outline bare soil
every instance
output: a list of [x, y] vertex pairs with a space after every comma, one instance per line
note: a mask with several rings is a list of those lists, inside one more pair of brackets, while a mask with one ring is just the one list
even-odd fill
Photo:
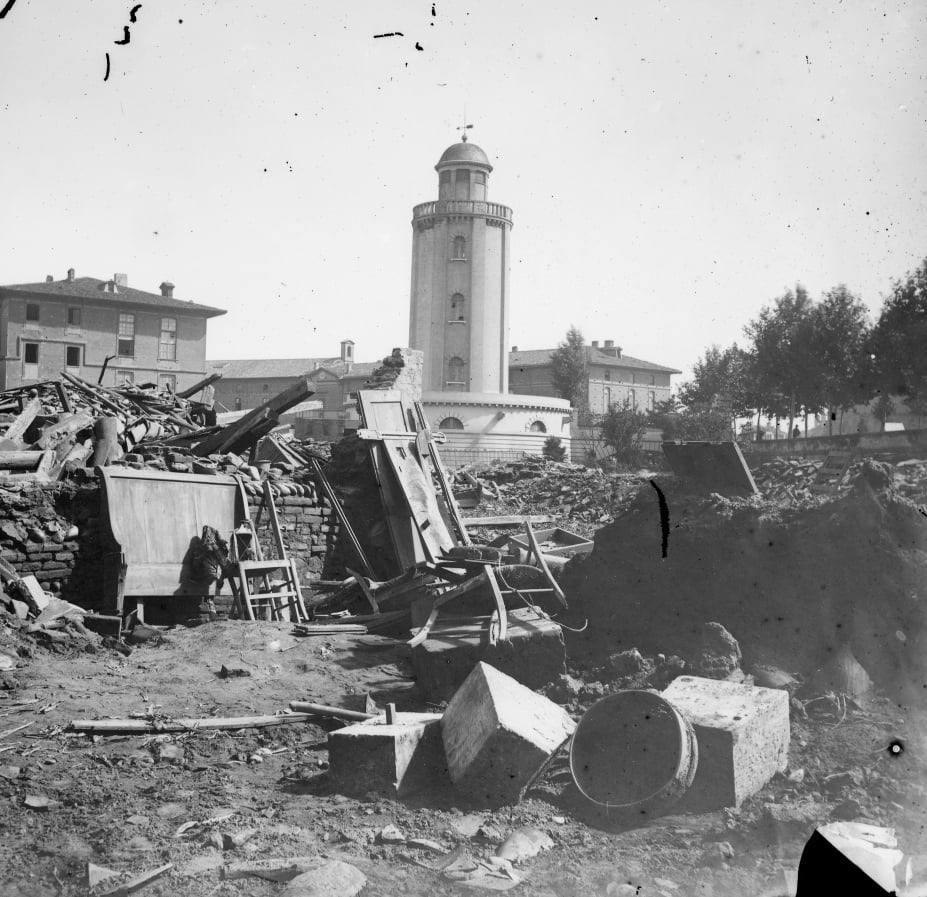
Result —
[[[65, 897], [88, 893], [84, 879], [87, 862], [138, 872], [172, 861], [175, 869], [140, 892], [146, 895], [273, 895], [285, 886], [257, 879], [221, 880], [220, 866], [245, 859], [301, 855], [335, 856], [360, 868], [369, 880], [363, 895], [444, 895], [459, 889], [436, 870], [440, 857], [425, 850], [377, 843], [381, 828], [395, 824], [407, 837], [430, 838], [450, 851], [461, 844], [473, 855], [486, 855], [517, 826], [532, 825], [549, 833], [556, 846], [519, 866], [527, 878], [514, 893], [538, 895], [615, 895], [629, 882], [643, 895], [750, 895], [786, 893], [782, 869], [795, 869], [802, 845], [816, 824], [851, 811], [857, 818], [897, 828], [903, 849], [914, 855], [915, 878], [927, 875], [926, 719], [921, 711], [905, 709], [877, 696], [848, 706], [845, 716], [821, 701], [793, 720], [790, 770], [804, 770], [803, 776], [780, 776], [736, 811], [662, 817], [632, 824], [595, 816], [570, 785], [564, 759], [558, 758], [521, 804], [490, 812], [467, 804], [466, 797], [442, 786], [405, 802], [373, 796], [357, 799], [335, 794], [328, 781], [325, 727], [307, 723], [259, 731], [206, 731], [177, 735], [89, 737], [66, 731], [69, 720], [150, 712], [171, 716], [222, 716], [273, 713], [295, 698], [344, 705], [369, 694], [378, 701], [394, 700], [401, 709], [421, 709], [403, 643], [376, 636], [292, 637], [286, 624], [226, 622], [168, 630], [161, 644], [139, 646], [128, 658], [99, 646], [68, 655], [39, 647], [15, 674], [19, 687], [0, 696], [0, 733], [27, 722], [32, 726], [0, 740], [0, 893], [6, 897]], [[256, 828], [256, 834], [239, 848], [225, 851], [207, 842], [210, 833], [230, 834]], [[181, 824], [235, 813], [187, 838], [174, 836]], [[51, 799], [48, 809], [31, 809], [24, 802], [29, 795]], [[252, 675], [222, 679], [217, 674], [223, 665]], [[851, 775], [825, 784], [825, 777], [840, 771]], [[251, 758], [260, 747], [268, 749], [260, 763]], [[182, 750], [173, 760], [164, 749], [172, 745]]]

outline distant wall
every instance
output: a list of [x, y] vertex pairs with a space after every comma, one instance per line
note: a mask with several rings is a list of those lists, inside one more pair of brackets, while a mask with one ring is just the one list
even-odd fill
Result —
[[883, 453], [927, 457], [927, 429], [886, 433], [858, 433], [829, 437], [825, 436], [804, 438], [772, 440], [742, 443], [742, 449], [750, 458], [771, 457], [779, 455], [825, 455], [831, 451], [844, 450], [854, 450], [875, 455]]

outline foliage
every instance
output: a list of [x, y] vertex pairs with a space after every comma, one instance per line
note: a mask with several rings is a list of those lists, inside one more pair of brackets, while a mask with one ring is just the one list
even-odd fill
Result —
[[631, 406], [627, 399], [621, 404], [613, 403], [603, 417], [601, 428], [601, 437], [606, 446], [612, 449], [617, 460], [629, 464], [636, 464], [640, 457], [640, 443], [647, 425], [647, 415]]
[[804, 287], [799, 284], [794, 291], [788, 290], [771, 304], [764, 307], [757, 318], [750, 322], [745, 329], [753, 344], [752, 385], [760, 410], [771, 416], [788, 417], [790, 430], [799, 407], [807, 414], [819, 410], [822, 399], [814, 368], [813, 319], [813, 303]]
[[554, 436], [550, 436], [545, 440], [542, 452], [543, 456], [550, 460], [559, 462], [564, 460], [566, 453], [566, 449], [559, 437]]
[[905, 278], [894, 283], [891, 294], [884, 300], [879, 317], [871, 332], [867, 346], [869, 352], [868, 383], [870, 393], [885, 396], [895, 395], [901, 397], [913, 412], [922, 414], [927, 412], [927, 258], [917, 269]]
[[568, 400], [574, 408], [581, 408], [585, 402], [588, 378], [585, 341], [583, 335], [575, 326], [571, 325], [565, 338], [551, 355], [553, 385], [559, 396]]
[[721, 441], [731, 439], [732, 429], [731, 417], [726, 410], [715, 408], [703, 403], [692, 403], [687, 406], [681, 406], [672, 398], [666, 402], [658, 403], [654, 410], [648, 413], [646, 422], [649, 426], [662, 431], [663, 439], [669, 441], [678, 440]]
[[679, 400], [684, 406], [691, 407], [699, 406], [716, 407], [720, 410], [729, 409], [732, 417], [743, 416], [753, 409], [750, 378], [752, 367], [752, 356], [735, 344], [722, 350], [718, 345], [711, 345], [693, 367], [693, 379], [682, 384], [679, 390]]
[[812, 362], [816, 379], [816, 393], [823, 406], [831, 410], [846, 409], [868, 398], [863, 388], [868, 332], [867, 309], [860, 299], [848, 290], [845, 285], [840, 285], [825, 293], [820, 303], [814, 306], [812, 314]]

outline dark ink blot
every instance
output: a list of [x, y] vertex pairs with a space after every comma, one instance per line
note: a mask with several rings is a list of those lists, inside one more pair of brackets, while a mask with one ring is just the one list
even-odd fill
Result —
[[891, 757], [898, 757], [905, 752], [904, 743], [897, 739], [893, 739], [889, 744], [887, 749]]
[[142, 4], [136, 4], [130, 11], [130, 22], [134, 23], [137, 21], [136, 14], [138, 10], [142, 8]]
[[402, 32], [390, 32], [388, 33], [374, 34], [374, 39], [381, 38], [397, 36], [404, 36]]
[[114, 44], [119, 45], [126, 45], [130, 43], [130, 31], [129, 26], [123, 26], [124, 32], [124, 38], [119, 41], [114, 41]]
[[423, 49], [422, 45], [418, 42], [416, 42], [415, 45], [415, 49], [419, 51], [423, 51]]
[[0, 11], [0, 19], [4, 18], [11, 10], [15, 4], [17, 0], [9, 0], [3, 7]]
[[657, 484], [655, 480], [651, 479], [649, 484], [657, 491], [660, 516], [661, 536], [661, 556], [666, 559], [668, 552], [669, 524], [669, 511], [667, 502], [664, 493]]
[[106, 57], [106, 69], [104, 77], [104, 81], [108, 80], [110, 73], [110, 56], [107, 51], [105, 55]]
[[434, 3], [432, 3], [431, 10], [431, 14], [434, 18], [436, 15], [436, 7]]

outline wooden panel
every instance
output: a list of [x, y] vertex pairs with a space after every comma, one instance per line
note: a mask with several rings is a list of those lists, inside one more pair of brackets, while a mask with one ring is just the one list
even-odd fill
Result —
[[228, 538], [241, 515], [238, 483], [231, 477], [187, 475], [119, 468], [97, 468], [102, 484], [103, 517], [111, 538], [119, 547], [126, 565], [124, 592], [126, 596], [160, 596], [215, 593], [215, 584], [198, 584], [189, 582], [184, 570], [192, 540], [200, 536], [205, 525], [213, 526], [223, 537]]
[[731, 442], [716, 443], [692, 441], [688, 442], [663, 442], [664, 454], [674, 473], [681, 478], [688, 480], [691, 485], [701, 486], [704, 491], [730, 495], [755, 495], [758, 490], [738, 444]]

